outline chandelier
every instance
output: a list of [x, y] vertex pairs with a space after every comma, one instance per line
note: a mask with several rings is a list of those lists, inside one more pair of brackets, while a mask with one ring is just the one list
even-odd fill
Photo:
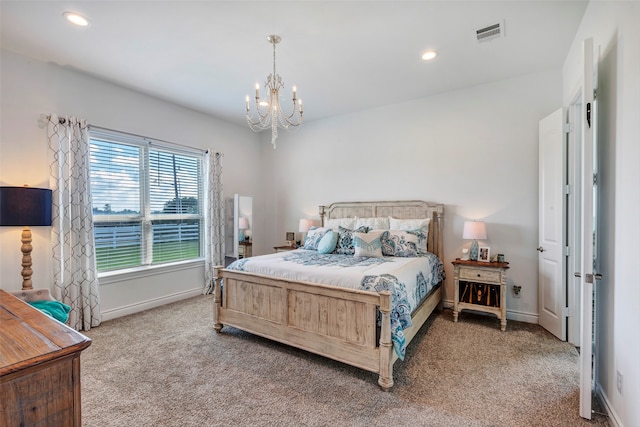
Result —
[[280, 102], [279, 93], [280, 89], [284, 87], [281, 77], [276, 72], [276, 45], [281, 41], [281, 37], [277, 35], [269, 35], [266, 40], [273, 45], [273, 73], [268, 76], [264, 86], [267, 90], [267, 98], [260, 97], [260, 86], [256, 83], [255, 96], [255, 109], [252, 113], [250, 106], [250, 99], [248, 95], [246, 97], [246, 120], [252, 130], [256, 132], [271, 128], [271, 142], [275, 150], [276, 147], [276, 140], [278, 136], [278, 127], [292, 131], [302, 124], [303, 120], [303, 115], [302, 100], [296, 97], [296, 87], [293, 85], [292, 108], [290, 114], [284, 111]]

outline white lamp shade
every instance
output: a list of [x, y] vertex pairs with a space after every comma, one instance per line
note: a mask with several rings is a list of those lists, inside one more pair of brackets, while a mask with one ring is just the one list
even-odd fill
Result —
[[238, 220], [238, 229], [243, 230], [249, 229], [249, 223], [248, 218], [244, 217], [240, 217]]
[[478, 240], [483, 240], [487, 239], [485, 223], [480, 221], [465, 221], [464, 224], [463, 235], [463, 239]]
[[300, 219], [299, 222], [299, 232], [304, 233], [305, 233], [308, 231], [312, 224], [312, 221], [308, 219]]

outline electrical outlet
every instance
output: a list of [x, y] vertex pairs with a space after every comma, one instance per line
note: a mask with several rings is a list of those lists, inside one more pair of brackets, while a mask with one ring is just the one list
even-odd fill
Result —
[[513, 298], [520, 298], [522, 289], [522, 286], [518, 285], [513, 285], [512, 289], [513, 293]]
[[621, 396], [622, 394], [623, 377], [622, 375], [619, 371], [616, 371], [616, 385], [618, 392], [619, 392]]

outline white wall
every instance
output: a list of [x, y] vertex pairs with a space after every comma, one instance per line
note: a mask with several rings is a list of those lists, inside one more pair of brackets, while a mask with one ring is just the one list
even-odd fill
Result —
[[[638, 244], [640, 235], [640, 81], [640, 2], [591, 1], [586, 11], [563, 68], [563, 105], [568, 106], [581, 84], [583, 39], [593, 37], [595, 49], [600, 48], [598, 84], [598, 130], [601, 187], [600, 234], [599, 261], [603, 280], [596, 284], [597, 388], [612, 415], [613, 426], [640, 426], [640, 356], [640, 300]], [[618, 392], [615, 381], [617, 370], [623, 375], [622, 393]]]
[[[10, 52], [1, 50], [1, 78], [0, 185], [25, 185], [49, 188], [46, 129], [38, 126], [38, 120], [41, 114], [73, 115], [87, 119], [90, 124], [200, 148], [223, 152], [224, 184], [225, 195], [231, 198], [234, 193], [253, 194], [256, 190], [260, 175], [258, 136], [246, 128], [221, 121], [206, 115], [119, 87], [60, 66], [38, 62]], [[201, 265], [169, 274], [154, 274], [135, 280], [101, 281], [101, 309], [107, 318], [150, 307], [201, 292], [204, 280], [204, 269]], [[0, 288], [11, 290], [21, 289], [21, 275], [20, 228], [2, 227], [0, 231]], [[49, 227], [33, 227], [33, 287], [50, 287], [52, 270]]]
[[503, 253], [509, 263], [509, 288], [514, 284], [522, 285], [522, 296], [515, 300], [508, 291], [508, 318], [537, 322], [537, 233], [538, 121], [561, 106], [561, 70], [526, 76], [390, 106], [305, 124], [297, 134], [281, 133], [277, 150], [272, 150], [266, 139], [262, 144], [262, 154], [268, 168], [263, 183], [265, 219], [272, 226], [267, 237], [272, 245], [283, 244], [286, 231], [297, 231], [298, 220], [305, 217], [319, 219], [317, 206], [339, 201], [421, 199], [445, 204], [444, 244], [447, 279], [446, 300], [453, 302], [452, 262], [470, 242], [462, 240], [463, 221], [470, 219], [481, 219], [487, 222], [488, 241], [481, 242], [491, 247], [492, 253]]

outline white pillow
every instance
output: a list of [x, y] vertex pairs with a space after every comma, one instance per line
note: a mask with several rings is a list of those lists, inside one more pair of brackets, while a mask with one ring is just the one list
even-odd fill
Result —
[[384, 231], [373, 231], [368, 233], [354, 232], [353, 235], [353, 240], [355, 253], [354, 256], [359, 257], [383, 257], [382, 248], [381, 236]]
[[429, 231], [429, 225], [431, 220], [430, 218], [420, 219], [397, 219], [389, 216], [389, 229], [394, 230], [420, 230], [427, 238]]
[[357, 217], [355, 228], [360, 228], [358, 227], [364, 226], [369, 227], [370, 230], [386, 230], [390, 229], [389, 218], [379, 218], [375, 217], [365, 218], [361, 218]]
[[324, 227], [330, 228], [337, 231], [339, 227], [341, 227], [352, 230], [355, 229], [356, 219], [355, 217], [351, 218], [343, 218], [329, 219], [325, 219], [324, 223]]

